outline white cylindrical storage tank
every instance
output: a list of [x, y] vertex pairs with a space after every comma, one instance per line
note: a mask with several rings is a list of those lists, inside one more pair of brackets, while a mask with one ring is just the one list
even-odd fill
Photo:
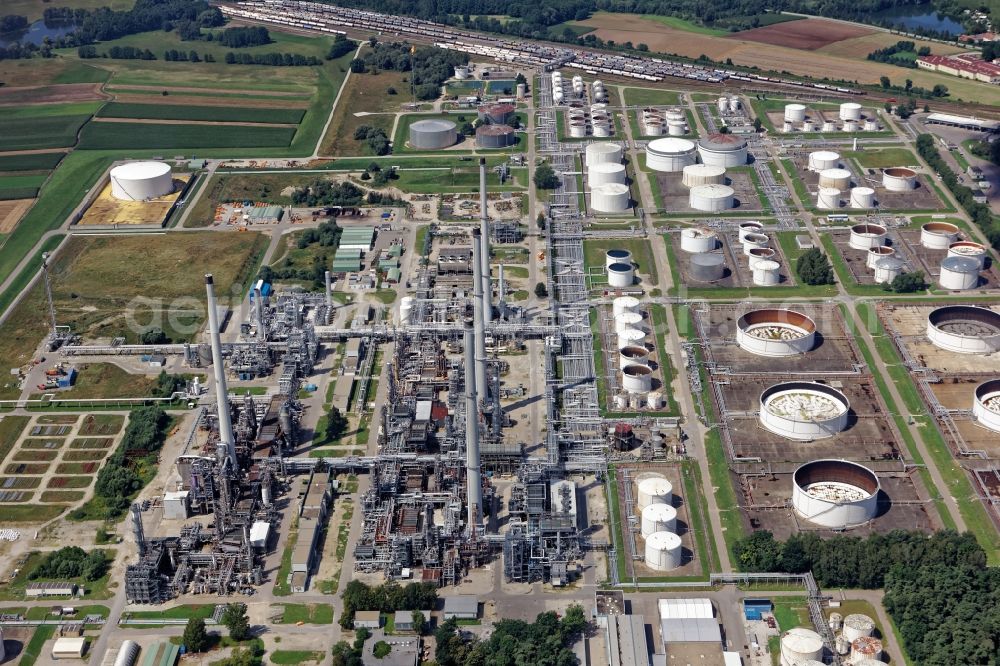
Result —
[[850, 650], [850, 642], [841, 634], [836, 636], [834, 644], [834, 649], [838, 655], [845, 656], [849, 654]]
[[[640, 304], [639, 300], [632, 296], [622, 296], [614, 299], [612, 304], [613, 314], [618, 315], [627, 312], [634, 312], [638, 311]], [[629, 253], [629, 259], [628, 263], [631, 263], [631, 253]]]
[[820, 171], [819, 176], [819, 186], [822, 187], [836, 188], [844, 191], [850, 187], [851, 177], [851, 172], [845, 169], [839, 168], [831, 168]]
[[802, 125], [802, 132], [815, 132], [815, 127], [813, 121], [809, 120], [805, 120]]
[[668, 121], [667, 126], [667, 132], [669, 136], [677, 137], [685, 135], [687, 132], [686, 124], [682, 121]]
[[748, 267], [752, 270], [760, 261], [776, 261], [777, 252], [773, 249], [768, 247], [751, 247], [746, 253], [748, 260]]
[[869, 209], [875, 207], [875, 191], [871, 187], [858, 187], [852, 188], [850, 192], [850, 204], [851, 208], [860, 209]]
[[583, 138], [587, 136], [587, 126], [585, 121], [571, 121], [569, 128], [569, 136], [572, 138]]
[[638, 507], [640, 511], [651, 505], [657, 504], [672, 505], [673, 499], [672, 484], [666, 479], [660, 476], [646, 477], [637, 483], [637, 495]]
[[716, 212], [730, 209], [734, 207], [734, 189], [728, 185], [716, 184], [693, 186], [689, 193], [689, 205], [692, 209], [708, 212]]
[[608, 283], [610, 287], [617, 288], [623, 288], [632, 286], [634, 282], [634, 269], [631, 264], [617, 263], [607, 267]]
[[777, 262], [770, 260], [761, 260], [756, 263], [752, 270], [754, 284], [758, 286], [774, 286], [780, 283], [780, 266]]
[[890, 283], [901, 274], [905, 265], [903, 261], [897, 257], [893, 256], [891, 257], [881, 258], [876, 261], [874, 267], [874, 279], [876, 283], [882, 284], [886, 284]]
[[741, 243], [745, 240], [745, 236], [750, 233], [761, 233], [763, 230], [763, 225], [757, 222], [751, 222], [741, 222], [738, 226], [738, 238]]
[[827, 121], [823, 123], [821, 130], [823, 132], [832, 132], [836, 131], [836, 124], [831, 121]]
[[916, 188], [917, 184], [917, 174], [914, 170], [904, 167], [892, 167], [883, 170], [883, 185], [887, 190], [894, 191], [908, 191]]
[[691, 257], [690, 264], [690, 277], [693, 281], [704, 282], [713, 282], [721, 279], [725, 277], [725, 257], [720, 253], [706, 253], [702, 254], [696, 254]]
[[831, 631], [835, 633], [840, 631], [842, 627], [843, 623], [843, 616], [839, 613], [834, 612], [829, 615], [828, 621], [828, 625]]
[[647, 136], [662, 136], [664, 133], [664, 128], [665, 126], [663, 122], [659, 120], [655, 120], [651, 119], [651, 120], [644, 121], [643, 127], [644, 129], [643, 134]]
[[585, 158], [586, 167], [591, 167], [597, 164], [607, 163], [618, 164], [622, 162], [623, 154], [623, 149], [621, 145], [608, 142], [599, 142], [590, 144], [586, 147]]
[[736, 112], [740, 110], [741, 106], [741, 100], [737, 97], [729, 97], [729, 112]]
[[807, 520], [821, 526], [840, 529], [864, 524], [877, 516], [880, 485], [877, 475], [863, 465], [845, 460], [824, 459], [808, 462], [797, 468], [793, 475], [792, 504], [796, 512]]
[[606, 268], [617, 263], [632, 264], [632, 254], [629, 250], [618, 248], [612, 248], [607, 251], [605, 255], [605, 264]]
[[645, 563], [648, 568], [658, 571], [668, 571], [678, 568], [682, 562], [682, 543], [680, 538], [677, 534], [670, 532], [656, 532], [651, 534], [646, 538], [645, 549]]
[[725, 96], [718, 98], [717, 103], [717, 108], [720, 113], [722, 113], [726, 111], [728, 107], [728, 100]]
[[520, 83], [516, 85], [516, 95], [518, 99], [523, 99], [526, 97], [527, 87], [525, 83]]
[[791, 440], [809, 441], [833, 436], [845, 429], [849, 418], [850, 404], [848, 398], [840, 391], [827, 385], [808, 381], [789, 381], [776, 384], [764, 390], [760, 398], [760, 422], [765, 429]]
[[662, 394], [658, 391], [651, 391], [647, 396], [647, 408], [653, 410], [657, 410], [661, 408], [663, 404], [663, 398]]
[[876, 120], [870, 119], [865, 121], [863, 127], [865, 131], [869, 132], [873, 132], [880, 131], [879, 123]]
[[883, 226], [875, 224], [859, 224], [851, 227], [850, 233], [849, 246], [854, 249], [867, 251], [870, 248], [885, 245], [887, 241], [887, 230]]
[[623, 368], [629, 365], [638, 365], [649, 366], [649, 352], [642, 346], [633, 345], [624, 347], [619, 350], [619, 367]]
[[456, 123], [450, 120], [442, 119], [417, 120], [408, 127], [408, 142], [410, 146], [417, 149], [434, 150], [447, 148], [455, 144], [458, 136]]
[[1000, 351], [1000, 313], [988, 308], [966, 305], [952, 305], [937, 308], [929, 313], [927, 324], [927, 336], [932, 343], [940, 348], [957, 353], [976, 354], [989, 354]]
[[701, 185], [714, 184], [725, 184], [726, 179], [725, 175], [726, 171], [724, 167], [704, 164], [697, 164], [683, 167], [682, 184], [690, 188]]
[[596, 138], [606, 138], [611, 136], [610, 124], [604, 123], [596, 123], [596, 122], [592, 125], [593, 135]]
[[817, 632], [802, 627], [795, 627], [783, 634], [780, 640], [780, 666], [798, 666], [801, 662], [814, 661], [822, 661], [824, 646], [823, 640]]
[[755, 248], [764, 248], [768, 247], [769, 241], [769, 237], [762, 233], [749, 232], [743, 235], [742, 245], [744, 255], [749, 256], [751, 250]]
[[641, 528], [640, 533], [643, 538], [647, 538], [652, 534], [656, 532], [671, 532], [676, 533], [677, 510], [670, 504], [656, 503], [648, 506], [641, 510]]
[[817, 328], [814, 321], [806, 315], [792, 310], [767, 308], [748, 312], [738, 319], [736, 338], [737, 344], [746, 351], [760, 356], [785, 357], [806, 353], [814, 348]]
[[793, 123], [798, 122], [800, 123], [804, 121], [806, 116], [806, 106], [798, 103], [791, 103], [784, 106], [784, 121]]
[[645, 332], [639, 329], [630, 329], [618, 334], [617, 342], [619, 349], [630, 346], [639, 346], [646, 336]]
[[591, 187], [591, 208], [595, 211], [609, 213], [621, 213], [628, 210], [630, 203], [630, 191], [627, 185], [619, 183], [606, 183]]
[[672, 107], [665, 112], [664, 116], [667, 121], [681, 121], [686, 122], [686, 116], [683, 110], [676, 107]]
[[818, 191], [817, 200], [817, 206], [821, 209], [838, 209], [841, 205], [841, 190], [836, 188], [821, 187]]
[[839, 113], [839, 117], [841, 121], [852, 120], [861, 120], [862, 106], [855, 102], [845, 102], [840, 105]]
[[454, 66], [454, 78], [460, 80], [464, 80], [468, 79], [470, 75], [470, 69], [466, 66]]
[[882, 657], [883, 647], [881, 640], [871, 637], [861, 637], [851, 642], [850, 661], [855, 664], [862, 659], [868, 659], [880, 662]]
[[782, 133], [790, 133], [794, 131], [794, 127], [793, 123], [789, 121], [785, 121], [782, 126]]
[[969, 241], [959, 241], [949, 245], [947, 256], [965, 257], [975, 259], [978, 263], [980, 269], [984, 268], [987, 255], [987, 251], [985, 246], [977, 242]]
[[404, 325], [409, 324], [412, 313], [414, 301], [414, 296], [405, 296], [401, 299], [400, 306], [400, 323]]
[[922, 225], [921, 230], [920, 242], [925, 247], [931, 249], [943, 250], [947, 249], [950, 245], [958, 240], [959, 228], [954, 224], [943, 222], [932, 222]]
[[889, 246], [882, 245], [869, 248], [867, 251], [867, 257], [866, 266], [870, 269], [875, 269], [877, 262], [884, 258], [893, 257], [895, 253], [894, 249]]
[[588, 176], [591, 187], [598, 185], [610, 183], [625, 184], [626, 180], [626, 168], [624, 164], [604, 163], [600, 163], [588, 168]]
[[682, 250], [689, 253], [698, 254], [710, 252], [717, 248], [718, 242], [718, 236], [715, 232], [707, 228], [700, 227], [698, 228], [688, 228], [681, 231], [681, 241], [680, 246]]
[[690, 140], [672, 137], [653, 140], [646, 145], [646, 161], [647, 167], [655, 171], [666, 172], [675, 172], [682, 171], [684, 167], [695, 163], [697, 153], [695, 144]]
[[118, 653], [114, 662], [114, 666], [134, 666], [140, 650], [138, 643], [130, 639], [123, 641], [120, 647]]
[[615, 332], [619, 334], [631, 328], [639, 328], [643, 318], [642, 314], [635, 312], [626, 312], [619, 315], [615, 315], [614, 318]]
[[875, 628], [875, 623], [868, 615], [854, 613], [847, 615], [844, 619], [843, 632], [844, 636], [851, 642], [859, 638], [872, 636]]
[[1000, 380], [994, 379], [981, 384], [974, 390], [973, 418], [982, 426], [996, 432], [1000, 432]]
[[621, 373], [622, 385], [625, 391], [631, 394], [640, 393], [644, 394], [651, 390], [652, 386], [652, 370], [645, 366], [635, 364], [628, 365], [621, 369]]
[[822, 171], [827, 169], [838, 168], [840, 161], [840, 155], [832, 151], [816, 151], [809, 154], [808, 161], [808, 169], [812, 171]]
[[747, 164], [747, 140], [741, 136], [734, 134], [714, 133], [698, 141], [698, 153], [702, 163], [708, 165], [726, 167], [735, 167]]
[[556, 88], [553, 92], [553, 101], [555, 105], [560, 105], [564, 100], [564, 95], [561, 88]]
[[843, 123], [842, 131], [847, 132], [857, 132], [859, 129], [859, 122], [852, 120], [848, 120]]
[[939, 284], [942, 288], [950, 290], [966, 290], [978, 287], [980, 266], [978, 261], [972, 258], [956, 256], [949, 256], [944, 259], [941, 264], [939, 279]]
[[166, 163], [154, 161], [139, 161], [123, 164], [115, 167], [110, 171], [111, 193], [114, 198], [127, 201], [143, 201], [171, 194], [174, 190], [170, 166]]

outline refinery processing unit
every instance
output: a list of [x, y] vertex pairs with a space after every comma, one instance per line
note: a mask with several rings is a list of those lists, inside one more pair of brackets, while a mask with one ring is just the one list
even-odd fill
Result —
[[[478, 31], [488, 17], [450, 15], [439, 22], [308, 0], [224, 0], [211, 3], [214, 37], [190, 48], [247, 50], [190, 66], [258, 74], [260, 48], [320, 49], [319, 64], [283, 64], [285, 80], [252, 100], [240, 75], [216, 88], [112, 83], [66, 159], [89, 179], [65, 190], [61, 225], [39, 230], [56, 205], [0, 206], [3, 240], [21, 251], [9, 264], [0, 324], [10, 369], [0, 402], [0, 656], [71, 657], [106, 666], [238, 665], [245, 649], [258, 663], [399, 666], [479, 664], [458, 642], [503, 650], [538, 637], [505, 619], [540, 623], [563, 639], [558, 666], [866, 666], [923, 662], [906, 654], [912, 638], [883, 596], [889, 568], [866, 590], [772, 552], [797, 545], [803, 562], [829, 549], [970, 532], [992, 562], [1000, 560], [1000, 285], [995, 239], [952, 181], [1000, 211], [1000, 171], [968, 146], [1000, 130], [981, 106], [948, 99], [950, 115], [893, 108], [896, 92], [673, 57], [583, 36], [546, 41]], [[223, 149], [170, 143], [173, 123], [206, 132], [289, 132], [284, 147]], [[149, 149], [108, 149], [79, 168], [92, 137], [138, 120], [117, 114], [151, 105]], [[325, 72], [315, 100], [299, 90], [312, 66]], [[271, 43], [230, 47], [219, 40], [255, 39], [267, 28]], [[177, 110], [211, 96], [213, 105], [189, 116]], [[233, 616], [244, 612], [250, 633], [236, 639]], [[558, 628], [581, 609], [586, 630]], [[4, 163], [43, 158], [0, 150]], [[199, 622], [211, 639], [194, 647]]]

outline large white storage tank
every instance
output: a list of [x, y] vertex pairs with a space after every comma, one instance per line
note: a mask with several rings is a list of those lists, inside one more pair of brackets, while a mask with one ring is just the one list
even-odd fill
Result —
[[878, 261], [884, 258], [892, 257], [895, 255], [895, 251], [892, 247], [883, 245], [869, 248], [867, 252], [867, 257], [866, 266], [870, 269], [875, 269]]
[[621, 145], [608, 142], [598, 142], [589, 144], [586, 149], [585, 156], [586, 166], [591, 167], [597, 164], [608, 163], [616, 164], [621, 163], [623, 156], [623, 150]]
[[959, 229], [956, 225], [945, 222], [932, 222], [922, 225], [921, 230], [920, 242], [925, 248], [942, 250], [947, 249], [950, 245], [958, 240], [959, 233]]
[[814, 321], [808, 316], [802, 313], [787, 309], [766, 308], [747, 312], [737, 320], [736, 342], [741, 348], [756, 355], [775, 357], [786, 357], [806, 353], [814, 347], [817, 329]]
[[716, 212], [730, 209], [734, 207], [734, 189], [728, 185], [716, 184], [693, 186], [689, 194], [689, 206], [697, 211]]
[[130, 201], [143, 201], [171, 194], [174, 190], [170, 166], [166, 163], [154, 161], [140, 161], [123, 164], [115, 167], [110, 171], [110, 179], [112, 187], [112, 195], [115, 199]]
[[[877, 515], [880, 483], [876, 474], [862, 465], [844, 460], [825, 459], [806, 463], [797, 468], [793, 475], [792, 504], [798, 514], [813, 523], [829, 528], [842, 529], [868, 522]], [[863, 623], [859, 621], [857, 626], [860, 632]], [[849, 633], [845, 621], [845, 633]]]
[[645, 563], [648, 568], [658, 571], [668, 571], [678, 568], [682, 562], [682, 543], [680, 538], [677, 534], [670, 532], [656, 532], [651, 534], [646, 538], [645, 549]]
[[629, 346], [640, 345], [646, 336], [646, 333], [640, 329], [630, 329], [618, 334], [617, 344], [620, 350], [621, 349]]
[[783, 634], [780, 640], [780, 660], [781, 666], [796, 666], [805, 660], [822, 661], [824, 646], [823, 640], [817, 632], [801, 627], [796, 627]]
[[619, 183], [605, 183], [591, 187], [591, 207], [594, 211], [608, 213], [621, 213], [628, 210], [630, 202], [630, 191], [627, 185]]
[[829, 187], [844, 190], [850, 188], [851, 172], [846, 169], [840, 168], [831, 168], [820, 171], [819, 176], [819, 185], [822, 187]]
[[631, 364], [621, 368], [622, 381], [622, 385], [625, 391], [631, 394], [644, 394], [649, 392], [652, 388], [652, 375], [653, 371], [648, 367], [637, 364]]
[[939, 284], [942, 288], [950, 290], [966, 290], [978, 287], [980, 266], [978, 260], [968, 257], [948, 256], [941, 263], [939, 278]]
[[856, 121], [861, 119], [862, 109], [862, 105], [855, 102], [848, 102], [840, 104], [839, 117], [841, 121], [854, 120]]
[[746, 235], [752, 233], [761, 233], [763, 230], [763, 226], [761, 223], [753, 221], [748, 221], [739, 223], [738, 228], [738, 238], [741, 243], [745, 240]]
[[648, 168], [659, 172], [675, 172], [682, 171], [685, 166], [695, 164], [697, 157], [696, 145], [691, 141], [674, 137], [655, 139], [647, 144], [646, 151], [646, 163]]
[[951, 352], [970, 354], [989, 354], [1000, 351], [1000, 313], [988, 308], [966, 305], [951, 305], [937, 308], [930, 312], [927, 319], [926, 336], [936, 346]]
[[917, 174], [914, 170], [904, 167], [892, 167], [883, 170], [883, 185], [887, 190], [894, 191], [908, 191], [916, 188], [917, 184]]
[[587, 168], [588, 172], [589, 183], [591, 187], [611, 183], [624, 185], [626, 181], [626, 170], [625, 165], [618, 163], [599, 163]]
[[748, 259], [748, 266], [751, 270], [761, 261], [776, 261], [777, 254], [774, 249], [767, 247], [752, 247], [745, 253]]
[[628, 250], [620, 248], [613, 248], [606, 251], [605, 258], [605, 266], [607, 267], [617, 263], [632, 264], [632, 253]]
[[683, 186], [691, 187], [710, 184], [725, 184], [726, 176], [725, 178], [726, 169], [722, 166], [714, 166], [706, 164], [696, 164], [687, 166], [683, 168], [682, 182]]
[[980, 269], [984, 268], [987, 255], [987, 251], [985, 246], [977, 242], [969, 241], [959, 241], [949, 245], [947, 256], [965, 257], [975, 259], [979, 264]]
[[837, 168], [840, 162], [840, 155], [832, 151], [816, 151], [809, 154], [808, 161], [808, 169], [812, 171], [821, 171], [826, 169]]
[[875, 207], [875, 190], [869, 187], [862, 186], [853, 188], [850, 190], [850, 204], [851, 208], [860, 209], [869, 209]]
[[703, 164], [714, 166], [731, 167], [745, 165], [747, 161], [747, 140], [741, 136], [732, 134], [714, 133], [698, 141], [698, 152]]
[[876, 261], [874, 267], [874, 279], [876, 283], [881, 284], [891, 283], [897, 277], [901, 274], [905, 265], [904, 261], [898, 257], [894, 256], [880, 258]]
[[863, 659], [870, 659], [876, 661], [881, 661], [883, 649], [881, 640], [871, 637], [861, 637], [851, 642], [850, 658], [852, 663], [856, 663]]
[[869, 248], [885, 245], [887, 241], [887, 231], [885, 227], [875, 224], [863, 224], [865, 223], [852, 226], [850, 231], [849, 246], [854, 249], [867, 251]]
[[[613, 312], [616, 316], [625, 312], [637, 312], [641, 302], [633, 296], [622, 296], [614, 299], [612, 304]], [[631, 253], [629, 253], [629, 257], [631, 257]]]
[[1000, 380], [995, 379], [980, 384], [975, 390], [974, 395], [973, 416], [980, 425], [996, 432], [1000, 432]]
[[764, 428], [790, 440], [807, 441], [831, 437], [846, 429], [849, 419], [850, 405], [848, 398], [840, 391], [828, 385], [807, 381], [789, 381], [776, 384], [764, 390], [760, 397], [759, 421]]
[[872, 636], [875, 628], [875, 622], [868, 616], [863, 614], [855, 613], [847, 615], [844, 619], [843, 633], [847, 640], [852, 642], [859, 638]]
[[742, 242], [743, 254], [749, 256], [753, 249], [760, 249], [768, 247], [769, 243], [769, 238], [766, 234], [753, 232], [749, 232], [743, 235]]
[[619, 334], [631, 328], [639, 328], [643, 318], [642, 314], [635, 312], [625, 312], [614, 316], [614, 324], [616, 334]]
[[415, 300], [413, 296], [404, 296], [401, 300], [399, 314], [401, 325], [409, 325]]
[[753, 283], [758, 286], [774, 286], [780, 283], [780, 266], [777, 262], [770, 260], [761, 260], [756, 263], [752, 270]]
[[817, 207], [821, 209], [839, 209], [841, 205], [840, 195], [841, 197], [841, 190], [836, 188], [820, 187], [818, 191], [817, 200]]
[[455, 122], [445, 119], [427, 119], [416, 121], [409, 126], [408, 133], [408, 143], [412, 148], [428, 150], [440, 150], [454, 145], [458, 139], [457, 126]]
[[615, 288], [624, 288], [632, 286], [634, 282], [634, 268], [631, 264], [621, 263], [616, 263], [606, 267], [609, 286]]
[[657, 476], [645, 478], [639, 481], [637, 487], [638, 508], [642, 510], [651, 505], [656, 504], [672, 505], [673, 501], [673, 497], [672, 484], [667, 479]]
[[806, 116], [806, 106], [799, 103], [791, 103], [784, 106], [784, 120], [787, 122], [796, 123], [800, 123], [804, 121]]
[[682, 250], [689, 253], [698, 254], [710, 252], [716, 249], [718, 242], [718, 238], [717, 233], [707, 228], [689, 228], [681, 231], [681, 241], [680, 246]]
[[641, 533], [642, 537], [647, 538], [652, 534], [656, 532], [671, 532], [676, 533], [677, 510], [671, 505], [662, 503], [653, 503], [641, 510]]

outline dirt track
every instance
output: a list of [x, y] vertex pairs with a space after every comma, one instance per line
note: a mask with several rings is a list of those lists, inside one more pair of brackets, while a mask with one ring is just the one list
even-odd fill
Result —
[[0, 106], [19, 106], [35, 104], [46, 104], [91, 101], [110, 99], [100, 90], [101, 84], [90, 83], [42, 86], [14, 87], [0, 87]]

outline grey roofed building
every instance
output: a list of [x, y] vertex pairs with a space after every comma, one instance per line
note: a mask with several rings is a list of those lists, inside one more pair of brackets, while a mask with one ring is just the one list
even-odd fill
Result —
[[444, 610], [443, 614], [445, 621], [452, 618], [461, 619], [474, 619], [478, 618], [478, 598], [474, 595], [457, 595], [445, 597]]
[[381, 615], [379, 611], [356, 611], [355, 613], [353, 625], [355, 629], [362, 628], [377, 629], [381, 627]]
[[650, 658], [645, 631], [645, 623], [643, 615], [609, 615], [607, 619], [607, 632], [608, 638], [607, 647], [610, 666], [649, 666]]
[[[395, 612], [393, 626], [396, 631], [409, 632], [414, 631], [414, 627], [413, 614], [419, 611], [400, 610]], [[424, 610], [419, 612], [423, 615], [425, 626], [429, 626], [431, 619], [431, 610]]]
[[716, 642], [721, 644], [721, 631], [718, 621], [713, 618], [681, 618], [677, 619], [667, 619], [661, 621], [661, 631], [664, 644], [674, 643], [697, 642]]

